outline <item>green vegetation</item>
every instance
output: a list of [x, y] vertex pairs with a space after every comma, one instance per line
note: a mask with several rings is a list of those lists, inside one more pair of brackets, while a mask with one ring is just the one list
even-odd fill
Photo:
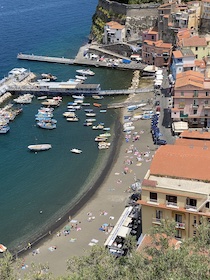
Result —
[[[155, 279], [168, 280], [210, 280], [210, 264], [209, 260], [210, 254], [210, 224], [203, 220], [201, 225], [196, 228], [197, 234], [193, 239], [180, 242], [179, 248], [171, 242], [175, 235], [175, 222], [165, 221], [162, 225], [152, 228], [151, 235], [151, 244], [140, 252], [135, 251], [135, 243], [133, 237], [127, 240], [128, 255], [124, 257], [114, 258], [104, 247], [94, 246], [90, 253], [81, 257], [71, 257], [67, 262], [67, 267], [68, 275], [63, 277], [55, 278], [49, 273], [47, 265], [32, 266], [32, 271], [24, 276], [24, 280], [90, 280], [135, 280], [151, 280]], [[14, 280], [19, 278], [16, 272], [20, 270], [19, 261], [12, 265], [12, 259], [11, 255], [7, 253], [4, 257], [0, 259], [0, 279], [5, 280]]]

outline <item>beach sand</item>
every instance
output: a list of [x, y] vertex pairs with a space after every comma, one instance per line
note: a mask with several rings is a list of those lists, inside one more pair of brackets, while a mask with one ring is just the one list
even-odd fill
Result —
[[[24, 266], [20, 268], [21, 274], [30, 270], [31, 263], [40, 264], [49, 264], [49, 270], [55, 276], [66, 275], [66, 261], [71, 256], [80, 256], [88, 253], [91, 247], [97, 244], [102, 246], [108, 237], [108, 233], [98, 229], [105, 223], [114, 226], [122, 213], [131, 194], [128, 190], [131, 185], [138, 179], [142, 181], [150, 165], [152, 157], [156, 149], [153, 143], [150, 131], [150, 120], [139, 120], [134, 122], [135, 127], [128, 142], [125, 138], [126, 133], [122, 132], [122, 136], [119, 140], [117, 156], [113, 161], [112, 165], [104, 181], [98, 188], [90, 200], [85, 203], [75, 215], [69, 218], [72, 222], [68, 221], [63, 225], [61, 229], [54, 232], [45, 240], [28, 250], [26, 254], [22, 256]], [[153, 98], [153, 92], [130, 96], [129, 99], [134, 100], [144, 101], [149, 98]], [[143, 161], [137, 161], [136, 157], [132, 149], [146, 154], [142, 156]], [[64, 227], [68, 225], [71, 229], [69, 234], [64, 234]], [[139, 140], [132, 141], [135, 133], [140, 136]], [[123, 115], [131, 115], [134, 113], [128, 113], [125, 107]], [[139, 109], [133, 112], [136, 113], [141, 111]]]

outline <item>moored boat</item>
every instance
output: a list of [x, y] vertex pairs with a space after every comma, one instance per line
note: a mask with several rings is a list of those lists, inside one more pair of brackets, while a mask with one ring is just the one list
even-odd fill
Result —
[[92, 95], [92, 98], [95, 99], [100, 100], [104, 98], [102, 95]]
[[101, 107], [102, 105], [99, 103], [93, 103], [93, 106], [97, 107]]
[[108, 138], [107, 137], [97, 136], [95, 139], [96, 142], [105, 142]]
[[75, 78], [80, 80], [85, 81], [87, 78], [88, 77], [84, 76], [76, 75]]
[[48, 150], [52, 148], [52, 145], [50, 144], [36, 144], [34, 145], [29, 145], [28, 148], [30, 151], [43, 151]]
[[40, 121], [40, 122], [37, 123], [37, 124], [40, 128], [47, 129], [51, 130], [56, 128], [56, 124], [50, 123], [48, 123]]
[[80, 121], [79, 120], [79, 118], [77, 117], [67, 117], [66, 120], [72, 122]]
[[70, 150], [73, 154], [74, 153], [78, 154], [82, 153], [82, 150], [75, 148], [74, 148]]
[[0, 126], [0, 134], [4, 134], [8, 132], [10, 129], [11, 128], [7, 125], [2, 125], [4, 126]]
[[100, 113], [106, 113], [108, 111], [106, 109], [102, 109], [101, 108]]
[[76, 70], [76, 72], [82, 75], [88, 76], [92, 76], [96, 74], [95, 73], [89, 69], [78, 69], [80, 70]]
[[96, 115], [96, 113], [86, 113], [86, 116], [89, 117], [95, 117]]

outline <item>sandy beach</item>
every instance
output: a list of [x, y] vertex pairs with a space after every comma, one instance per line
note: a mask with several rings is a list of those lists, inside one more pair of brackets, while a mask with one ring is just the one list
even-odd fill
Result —
[[[156, 148], [153, 143], [150, 131], [150, 120], [138, 120], [134, 122], [135, 130], [129, 135], [122, 131], [117, 149], [117, 155], [113, 160], [107, 176], [101, 185], [99, 185], [93, 196], [71, 217], [66, 222], [60, 229], [54, 232], [45, 240], [28, 250], [25, 255], [21, 256], [23, 259], [20, 269], [21, 274], [30, 270], [31, 263], [40, 264], [49, 264], [49, 270], [54, 276], [58, 276], [66, 274], [66, 261], [70, 256], [87, 254], [94, 244], [103, 245], [109, 233], [101, 230], [100, 229], [103, 224], [107, 224], [114, 226], [124, 209], [129, 197], [132, 193], [129, 187], [138, 180], [142, 180], [150, 166], [151, 160]], [[129, 97], [130, 99], [141, 102], [153, 98], [153, 92], [149, 93], [134, 95]], [[125, 115], [130, 117], [135, 113], [141, 112], [141, 109], [135, 110], [134, 113], [128, 113], [126, 107], [122, 113], [122, 122]]]

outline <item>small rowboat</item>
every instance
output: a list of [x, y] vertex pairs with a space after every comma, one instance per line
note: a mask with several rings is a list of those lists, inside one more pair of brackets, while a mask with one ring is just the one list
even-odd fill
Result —
[[2, 244], [0, 244], [0, 253], [2, 253], [6, 251], [7, 249], [7, 247]]
[[101, 107], [102, 105], [99, 103], [93, 103], [93, 106], [97, 107]]

